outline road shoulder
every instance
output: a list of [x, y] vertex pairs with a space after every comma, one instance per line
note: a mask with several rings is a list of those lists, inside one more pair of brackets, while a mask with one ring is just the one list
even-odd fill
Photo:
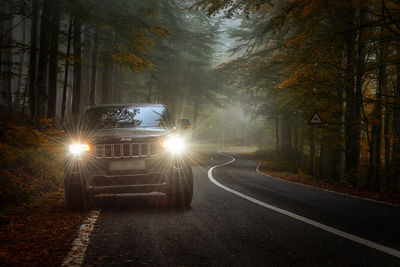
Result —
[[0, 240], [2, 240], [0, 247], [0, 266], [60, 266], [70, 249], [79, 227], [86, 216], [85, 212], [80, 213], [76, 212], [67, 211], [65, 207], [64, 194], [62, 190], [46, 195], [31, 205], [16, 210], [9, 222], [0, 226]]
[[360, 189], [356, 188], [346, 185], [322, 179], [314, 178], [308, 175], [305, 175], [293, 173], [277, 168], [273, 163], [266, 161], [251, 158], [252, 160], [256, 160], [258, 164], [256, 171], [261, 174], [274, 178], [284, 180], [295, 183], [316, 188], [327, 191], [350, 196], [374, 201], [381, 202], [398, 206], [400, 205], [400, 197], [396, 195], [387, 193], [380, 193], [368, 191], [364, 189]]

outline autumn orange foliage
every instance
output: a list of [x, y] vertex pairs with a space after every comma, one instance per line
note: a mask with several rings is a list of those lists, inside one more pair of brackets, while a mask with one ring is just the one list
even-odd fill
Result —
[[7, 213], [13, 207], [29, 204], [30, 202], [47, 193], [52, 192], [59, 188], [62, 184], [63, 172], [61, 168], [62, 164], [62, 146], [56, 130], [51, 127], [51, 121], [43, 120], [39, 128], [9, 120], [3, 119], [0, 122], [0, 223], [7, 220]]

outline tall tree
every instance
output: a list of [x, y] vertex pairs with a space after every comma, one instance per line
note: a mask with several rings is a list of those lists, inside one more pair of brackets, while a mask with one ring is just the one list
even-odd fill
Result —
[[107, 50], [103, 55], [102, 60], [103, 65], [102, 78], [102, 96], [101, 94], [102, 103], [109, 103], [110, 101], [111, 94], [110, 93], [112, 86], [111, 88], [112, 63], [111, 59], [110, 54]]
[[400, 183], [400, 63], [396, 63], [396, 82], [394, 90], [394, 96], [393, 119], [392, 125], [393, 129], [393, 150], [391, 162], [391, 186], [390, 184], [391, 191], [398, 192], [400, 191], [399, 185]]
[[98, 58], [98, 54], [99, 40], [98, 31], [96, 28], [95, 32], [93, 48], [91, 62], [91, 74], [90, 93], [89, 97], [90, 99], [90, 105], [94, 105], [96, 102], [96, 86], [97, 76]]
[[0, 65], [5, 65], [0, 70], [2, 72], [1, 77], [1, 97], [10, 112], [11, 112], [12, 108], [12, 89], [11, 85], [12, 75], [13, 70], [12, 69], [13, 65], [12, 58], [13, 49], [12, 42], [12, 31], [10, 31], [11, 26], [12, 28], [13, 15], [10, 15], [11, 11], [6, 3], [6, 8], [4, 9], [5, 13], [5, 19], [4, 26], [6, 34], [5, 35], [3, 30], [2, 43], [0, 44], [2, 47], [2, 54], [3, 52], [2, 60], [0, 63]]
[[49, 74], [48, 85], [48, 89], [47, 112], [47, 117], [54, 120], [56, 115], [57, 88], [58, 62], [58, 51], [59, 41], [60, 19], [60, 2], [57, 0], [53, 0], [51, 4], [51, 12], [50, 35], [50, 50], [49, 65], [49, 69], [48, 76]]
[[347, 139], [346, 137], [345, 156], [345, 171], [350, 172], [355, 170], [358, 168], [359, 160], [359, 145], [361, 144], [355, 142], [359, 134], [359, 131], [357, 117], [358, 104], [359, 100], [355, 92], [355, 80], [356, 44], [356, 38], [354, 26], [355, 24], [355, 16], [354, 1], [350, 1], [346, 11], [347, 13], [347, 18], [346, 22], [347, 26], [345, 37], [346, 53], [345, 52], [346, 64], [345, 81], [346, 103], [346, 115], [345, 119], [346, 133]]
[[81, 19], [75, 16], [73, 27], [73, 48], [74, 54], [73, 77], [73, 85], [72, 108], [72, 115], [79, 115], [80, 99], [81, 91], [82, 57], [81, 53], [82, 49], [82, 43], [81, 39], [82, 29]]
[[67, 94], [68, 82], [69, 72], [70, 52], [71, 48], [72, 36], [73, 20], [71, 15], [69, 22], [68, 30], [67, 35], [67, 47], [65, 63], [64, 75], [63, 86], [62, 96], [61, 111], [61, 124], [63, 124], [65, 118], [65, 114], [67, 98]]
[[[17, 108], [19, 107], [21, 100], [22, 98], [24, 103], [24, 101], [26, 92], [22, 92], [22, 83], [25, 64], [25, 59], [26, 53], [25, 49], [20, 49], [20, 58], [18, 64], [18, 69], [17, 80], [15, 98], [14, 103], [14, 107]], [[21, 31], [22, 37], [22, 44], [24, 44], [25, 46], [27, 34], [27, 24], [25, 20], [22, 24], [22, 33]]]
[[35, 120], [37, 124], [41, 119], [45, 117], [45, 105], [47, 98], [47, 87], [48, 71], [49, 49], [49, 40], [51, 8], [51, 0], [43, 0], [42, 5], [42, 10], [40, 28], [40, 42], [38, 64], [38, 74], [36, 83], [36, 87], [37, 91], [36, 94], [36, 105]]
[[36, 77], [37, 45], [37, 29], [38, 23], [39, 1], [37, 0], [32, 0], [31, 25], [30, 49], [29, 73], [29, 100], [30, 112], [31, 120], [34, 120], [36, 116], [37, 95], [36, 88]]

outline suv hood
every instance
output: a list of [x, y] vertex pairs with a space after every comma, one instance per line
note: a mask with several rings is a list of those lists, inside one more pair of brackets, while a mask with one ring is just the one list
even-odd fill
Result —
[[89, 131], [89, 138], [91, 142], [100, 143], [108, 142], [112, 143], [119, 142], [130, 142], [138, 139], [149, 138], [155, 138], [165, 136], [170, 132], [166, 129], [157, 127], [139, 127], [135, 128], [123, 128], [101, 129]]

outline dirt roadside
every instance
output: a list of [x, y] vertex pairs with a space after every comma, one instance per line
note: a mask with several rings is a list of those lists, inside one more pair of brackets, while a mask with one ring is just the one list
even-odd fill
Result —
[[[271, 162], [265, 161], [252, 157], [252, 159], [257, 160], [260, 164], [258, 170], [264, 174], [289, 181], [310, 186], [343, 194], [384, 202], [397, 205], [400, 205], [400, 196], [393, 194], [378, 192], [372, 192], [365, 189], [355, 188], [348, 185], [343, 184], [336, 182], [311, 177], [311, 176], [292, 173], [285, 170], [281, 169]], [[250, 155], [247, 156], [251, 157]]]
[[70, 249], [72, 242], [75, 237], [81, 223], [86, 216], [86, 212], [75, 212], [67, 211], [65, 207], [64, 193], [61, 188], [58, 192], [49, 194], [41, 198], [31, 205], [14, 210], [14, 214], [10, 214], [10, 222], [0, 226], [0, 266], [60, 266]]
[[[42, 197], [30, 205], [17, 208], [7, 213], [7, 218], [2, 218], [2, 222], [7, 221], [0, 226], [0, 266], [60, 266], [71, 248], [71, 244], [76, 236], [80, 226], [86, 217], [88, 212], [74, 212], [66, 210], [64, 194], [63, 188], [58, 191]], [[196, 148], [189, 156], [193, 165], [198, 165], [208, 160], [211, 149], [200, 149]]]

